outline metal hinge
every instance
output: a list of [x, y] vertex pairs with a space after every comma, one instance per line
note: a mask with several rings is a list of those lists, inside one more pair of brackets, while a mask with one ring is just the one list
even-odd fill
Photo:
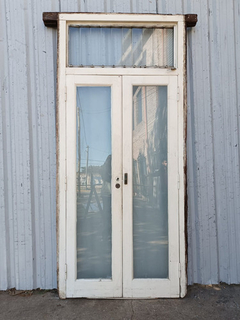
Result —
[[180, 99], [180, 91], [178, 86], [177, 88], [177, 101], [181, 100]]
[[67, 264], [65, 264], [65, 281], [67, 278]]
[[180, 176], [178, 172], [178, 176], [177, 187], [179, 191], [180, 188]]
[[67, 176], [65, 176], [65, 191], [67, 191]]
[[65, 87], [65, 103], [67, 100], [67, 87]]
[[178, 267], [178, 277], [181, 278], [181, 264], [179, 262]]

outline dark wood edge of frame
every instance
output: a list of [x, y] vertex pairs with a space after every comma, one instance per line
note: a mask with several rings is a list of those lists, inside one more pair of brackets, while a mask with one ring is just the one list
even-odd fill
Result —
[[[55, 28], [57, 28], [58, 18], [59, 13], [64, 13], [62, 12], [44, 12], [43, 15], [43, 21], [46, 27]], [[197, 14], [185, 14], [185, 18], [186, 26], [189, 27], [194, 27], [196, 24], [198, 20], [197, 18]], [[68, 12], [68, 14], [71, 14], [71, 12]]]

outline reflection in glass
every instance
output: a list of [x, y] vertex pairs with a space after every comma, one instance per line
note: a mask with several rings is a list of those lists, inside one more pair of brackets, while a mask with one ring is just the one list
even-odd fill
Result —
[[134, 268], [134, 278], [168, 278], [168, 186], [167, 167], [168, 163], [167, 154], [167, 86], [134, 86], [133, 89], [133, 186], [133, 246]]
[[73, 66], [83, 66], [130, 67], [170, 67], [174, 66], [174, 33], [173, 28], [126, 28], [116, 27], [118, 28], [88, 27], [70, 26], [69, 30], [68, 65]]
[[111, 87], [77, 87], [77, 126], [76, 130], [77, 152], [77, 180], [76, 182], [77, 188], [77, 279], [112, 278], [111, 262], [112, 240], [111, 217]]

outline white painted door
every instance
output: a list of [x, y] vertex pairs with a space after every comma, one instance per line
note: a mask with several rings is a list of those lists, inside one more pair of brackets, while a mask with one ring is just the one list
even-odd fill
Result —
[[178, 130], [177, 91], [177, 77], [166, 77], [148, 76], [142, 77], [131, 76], [123, 78], [123, 173], [126, 179], [123, 189], [123, 296], [141, 298], [168, 297], [179, 297], [179, 246], [178, 223]]
[[122, 297], [122, 190], [121, 186], [122, 168], [122, 152], [121, 77], [117, 76], [110, 77], [106, 76], [66, 76], [67, 96], [66, 111], [67, 125], [67, 208], [66, 227], [67, 237], [66, 264], [67, 268], [66, 285], [66, 297], [89, 297], [93, 298]]
[[178, 223], [178, 151], [177, 134], [178, 130], [177, 93], [177, 77], [138, 76], [88, 76], [70, 75], [66, 77], [67, 97], [66, 109], [67, 131], [67, 161], [67, 203], [66, 230], [67, 234], [66, 267], [66, 297], [87, 297], [92, 298], [123, 297], [128, 298], [179, 297], [179, 246]]

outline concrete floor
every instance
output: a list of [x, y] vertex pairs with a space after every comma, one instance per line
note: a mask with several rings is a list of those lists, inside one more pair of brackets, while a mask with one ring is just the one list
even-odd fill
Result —
[[16, 291], [13, 289], [6, 292], [0, 292], [0, 320], [17, 319], [35, 319], [33, 320], [52, 319], [64, 320], [83, 319], [90, 320], [94, 319], [103, 320], [107, 319], [116, 320], [120, 319], [123, 320], [176, 319], [223, 319], [240, 320], [240, 285], [202, 286], [197, 285], [189, 287], [187, 296], [183, 299], [165, 299], [143, 300], [99, 300], [75, 299], [59, 300], [56, 290], [48, 291], [39, 290], [33, 291]]

